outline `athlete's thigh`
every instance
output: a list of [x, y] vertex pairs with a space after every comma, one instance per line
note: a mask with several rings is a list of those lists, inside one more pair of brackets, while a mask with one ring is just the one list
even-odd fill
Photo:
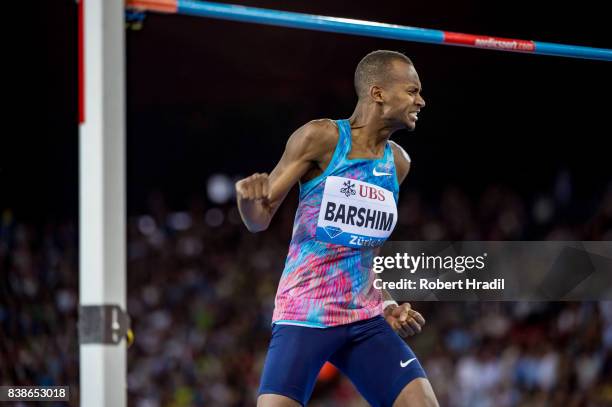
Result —
[[406, 384], [394, 402], [393, 407], [439, 407], [437, 400], [430, 382], [425, 378], [417, 378]]
[[302, 404], [289, 397], [275, 394], [260, 394], [257, 400], [257, 407], [300, 407]]
[[360, 392], [373, 407], [391, 407], [406, 385], [418, 378], [426, 378], [424, 370], [412, 350], [391, 328], [382, 317], [376, 317], [361, 324], [355, 325], [351, 331], [351, 339], [330, 358], [331, 362], [350, 378]]
[[287, 397], [298, 402], [304, 406], [308, 400], [313, 390], [316, 379], [321, 368], [330, 355], [339, 347], [339, 338], [338, 331], [331, 328], [311, 328], [289, 325], [282, 325], [276, 324], [274, 327], [260, 382], [259, 395], [268, 394], [273, 394]]

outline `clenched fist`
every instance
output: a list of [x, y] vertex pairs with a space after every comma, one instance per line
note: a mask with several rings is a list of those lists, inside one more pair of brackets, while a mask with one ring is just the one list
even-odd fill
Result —
[[384, 311], [384, 316], [387, 322], [401, 337], [405, 338], [405, 337], [414, 335], [421, 332], [422, 327], [425, 323], [425, 320], [420, 313], [412, 309], [410, 303], [405, 303], [399, 306], [394, 305], [387, 307]]
[[256, 173], [239, 181], [235, 185], [238, 199], [255, 200], [261, 200], [268, 201], [270, 192], [268, 173]]

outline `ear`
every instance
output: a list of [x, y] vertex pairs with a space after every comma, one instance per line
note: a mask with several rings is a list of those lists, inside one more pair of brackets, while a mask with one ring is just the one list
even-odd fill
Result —
[[383, 91], [381, 87], [374, 85], [370, 87], [370, 90], [369, 94], [373, 101], [377, 103], [382, 103], [384, 99], [383, 98]]

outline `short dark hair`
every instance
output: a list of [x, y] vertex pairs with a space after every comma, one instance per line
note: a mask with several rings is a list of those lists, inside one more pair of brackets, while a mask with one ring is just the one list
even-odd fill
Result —
[[359, 62], [355, 71], [354, 82], [356, 93], [360, 99], [365, 96], [373, 84], [382, 82], [387, 79], [386, 75], [391, 67], [393, 61], [401, 61], [413, 66], [412, 61], [405, 55], [399, 52], [387, 50], [376, 50], [368, 54]]

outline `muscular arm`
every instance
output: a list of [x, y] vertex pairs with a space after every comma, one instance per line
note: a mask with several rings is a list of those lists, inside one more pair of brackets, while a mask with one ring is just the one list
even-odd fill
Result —
[[[398, 179], [398, 183], [400, 186], [408, 174], [410, 167], [411, 162], [410, 158], [406, 152], [403, 148], [393, 141], [389, 140], [391, 145], [394, 156], [394, 162], [396, 167], [396, 171]], [[383, 290], [383, 301], [394, 300], [390, 294], [387, 290]]]
[[308, 123], [297, 130], [289, 137], [283, 154], [280, 160], [269, 176], [265, 174], [254, 174], [236, 183], [237, 201], [239, 211], [248, 231], [257, 232], [267, 229], [274, 215], [290, 190], [309, 170], [323, 165], [335, 145], [334, 136], [337, 140], [337, 131], [335, 126], [330, 120], [316, 120]]
[[[413, 310], [408, 302], [401, 305], [390, 305], [384, 311], [384, 315], [387, 321], [395, 331], [396, 329], [402, 337], [413, 335], [420, 332], [425, 321], [421, 314]], [[404, 149], [395, 142], [390, 141], [394, 155], [394, 159], [398, 180], [398, 184], [402, 184], [409, 172], [411, 162], [410, 158]], [[387, 290], [383, 290], [383, 301], [389, 301], [394, 299]]]
[[[390, 142], [394, 156], [394, 162], [396, 167], [396, 171], [398, 178], [398, 183], [400, 186], [408, 174], [410, 167], [411, 162], [410, 158], [404, 149], [395, 142], [390, 140]], [[383, 300], [394, 300], [390, 294], [387, 290], [383, 290]]]

